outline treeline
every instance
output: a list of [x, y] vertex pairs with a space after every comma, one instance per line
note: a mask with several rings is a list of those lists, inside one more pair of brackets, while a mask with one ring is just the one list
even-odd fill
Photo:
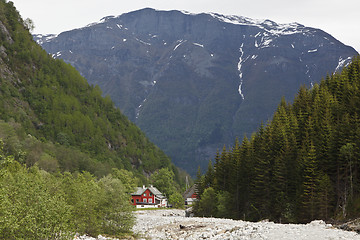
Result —
[[0, 239], [72, 239], [76, 233], [85, 234], [96, 236], [101, 233], [112, 236], [121, 236], [130, 232], [135, 220], [130, 204], [129, 193], [132, 189], [132, 184], [123, 180], [125, 179], [132, 180], [132, 173], [114, 169], [113, 175], [108, 175], [98, 180], [89, 173], [63, 173], [51, 174], [36, 167], [27, 168], [19, 163], [11, 156], [3, 155], [1, 140], [0, 160]]
[[[179, 173], [168, 157], [145, 136], [136, 125], [132, 123], [116, 108], [109, 97], [102, 97], [101, 91], [98, 86], [90, 86], [84, 78], [70, 65], [60, 60], [55, 60], [33, 41], [32, 37], [27, 28], [27, 21], [23, 21], [11, 2], [0, 0], [0, 119], [14, 128], [16, 137], [20, 141], [9, 141], [5, 139], [5, 150], [19, 161], [18, 150], [22, 150], [26, 156], [22, 158], [28, 166], [32, 166], [40, 160], [44, 152], [48, 156], [41, 159], [41, 166], [58, 167], [62, 170], [71, 171], [88, 171], [100, 177], [110, 173], [114, 167], [136, 172], [139, 178], [145, 173], [150, 174], [161, 168], [168, 168], [174, 172], [176, 181], [180, 182]], [[24, 142], [30, 136], [44, 144], [37, 143], [34, 151], [28, 148]], [[59, 149], [68, 154], [61, 154]], [[54, 146], [49, 150], [48, 144]], [[146, 181], [145, 177], [141, 178]]]
[[202, 176], [199, 172], [197, 181], [199, 200], [195, 206], [196, 215], [226, 217], [255, 221], [263, 219], [268, 219], [278, 222], [308, 222], [315, 219], [330, 219], [339, 220], [358, 217], [360, 213], [360, 177], [359, 173], [360, 151], [360, 57], [355, 57], [351, 65], [343, 69], [341, 73], [337, 73], [327, 77], [310, 89], [302, 87], [292, 104], [287, 103], [283, 98], [271, 121], [265, 126], [261, 125], [260, 129], [249, 139], [245, 137], [241, 143], [237, 140], [232, 148], [222, 150], [216, 154], [214, 165], [210, 162], [207, 172]]

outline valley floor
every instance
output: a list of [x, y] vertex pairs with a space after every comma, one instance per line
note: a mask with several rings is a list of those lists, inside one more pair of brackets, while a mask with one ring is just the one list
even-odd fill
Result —
[[226, 219], [208, 218], [194, 218], [196, 217], [185, 218], [185, 210], [170, 210], [149, 210], [136, 212], [137, 222], [133, 229], [134, 233], [138, 233], [141, 239], [218, 239], [262, 239], [275, 240], [285, 239], [304, 240], [347, 239], [360, 239], [360, 234], [353, 232], [343, 231], [321, 221], [314, 221], [308, 224], [303, 225], [299, 224], [276, 224], [272, 222], [256, 222], [256, 223]]

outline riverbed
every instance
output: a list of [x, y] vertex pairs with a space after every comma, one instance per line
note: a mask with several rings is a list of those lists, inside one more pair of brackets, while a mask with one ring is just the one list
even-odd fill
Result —
[[145, 210], [136, 212], [137, 224], [133, 227], [133, 231], [142, 239], [186, 239], [190, 240], [205, 239], [245, 239], [258, 240], [262, 239], [273, 240], [289, 239], [294, 240], [337, 240], [341, 239], [348, 240], [360, 240], [360, 235], [355, 232], [341, 230], [321, 220], [317, 220], [307, 224], [278, 224], [266, 221], [258, 222], [250, 222], [238, 220], [211, 218], [185, 217], [185, 210], [167, 210]]

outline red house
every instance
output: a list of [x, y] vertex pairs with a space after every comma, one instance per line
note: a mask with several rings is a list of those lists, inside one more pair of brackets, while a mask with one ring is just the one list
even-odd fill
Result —
[[131, 200], [132, 204], [136, 206], [138, 208], [154, 208], [167, 207], [167, 198], [155, 187], [151, 186], [149, 187], [145, 187], [145, 186], [137, 188], [137, 191], [131, 194], [132, 198]]

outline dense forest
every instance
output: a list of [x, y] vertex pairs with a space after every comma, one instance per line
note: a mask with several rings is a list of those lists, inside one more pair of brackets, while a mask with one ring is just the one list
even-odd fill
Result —
[[22, 20], [11, 1], [0, 0], [0, 239], [70, 239], [76, 233], [94, 235], [100, 234], [119, 236], [130, 233], [134, 222], [133, 209], [130, 203], [130, 194], [138, 185], [150, 183], [159, 185], [159, 189], [175, 200], [181, 185], [182, 173], [171, 162], [169, 158], [143, 134], [137, 126], [129, 121], [115, 106], [110, 97], [103, 97], [98, 86], [90, 86], [84, 78], [70, 65], [60, 60], [55, 60], [34, 42], [29, 31], [33, 26], [31, 20]]
[[283, 98], [270, 122], [261, 125], [257, 132], [249, 138], [245, 137], [241, 143], [237, 138], [233, 147], [229, 148], [225, 147], [215, 155], [214, 166], [210, 160], [207, 172], [202, 176], [199, 170], [197, 182], [197, 189], [199, 197], [195, 210], [198, 215], [225, 217], [255, 221], [263, 219], [268, 219], [278, 222], [308, 222], [315, 219], [334, 220], [341, 220], [358, 217], [360, 213], [360, 177], [359, 173], [360, 141], [360, 57], [355, 57], [350, 65], [344, 68], [341, 73], [326, 76], [322, 81], [311, 88], [301, 87], [292, 104], [287, 103]]

